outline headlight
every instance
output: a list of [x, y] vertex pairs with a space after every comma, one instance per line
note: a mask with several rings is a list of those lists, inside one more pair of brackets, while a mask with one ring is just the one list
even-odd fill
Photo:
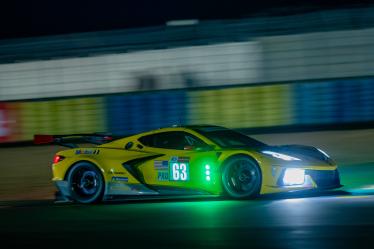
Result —
[[305, 179], [305, 170], [301, 169], [287, 168], [284, 174], [283, 180], [283, 184], [286, 185], [300, 185], [304, 183]]
[[270, 155], [273, 157], [287, 161], [298, 161], [301, 159], [294, 157], [284, 154], [271, 151], [262, 151], [262, 153]]

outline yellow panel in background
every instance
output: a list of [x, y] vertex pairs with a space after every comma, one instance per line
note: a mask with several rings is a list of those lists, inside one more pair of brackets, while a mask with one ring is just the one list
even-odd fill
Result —
[[102, 98], [76, 98], [72, 99], [55, 100], [45, 101], [38, 101], [21, 103], [21, 112], [22, 140], [28, 140], [32, 139], [34, 134], [59, 134], [82, 133], [96, 132], [105, 131], [105, 113]]
[[215, 90], [206, 90], [189, 92], [188, 105], [188, 122], [191, 124], [213, 124], [225, 126], [232, 128], [246, 128], [257, 127], [276, 126], [292, 124], [293, 118], [291, 87], [289, 84], [284, 84], [280, 85], [273, 85], [249, 87], [240, 87]]
[[75, 122], [76, 126], [75, 127], [75, 131], [84, 133], [87, 132], [101, 132], [106, 131], [105, 122], [106, 118], [105, 114], [103, 98], [78, 98], [80, 99], [75, 99], [73, 103], [72, 103], [74, 111]]
[[48, 107], [48, 102], [44, 101], [40, 101], [36, 102], [32, 101], [34, 102], [27, 102], [21, 103], [20, 118], [22, 130], [22, 140], [28, 140], [32, 139], [33, 135], [36, 133], [47, 133], [45, 127], [46, 124], [42, 122], [44, 122], [45, 117], [43, 118], [44, 114], [45, 116], [45, 111]]

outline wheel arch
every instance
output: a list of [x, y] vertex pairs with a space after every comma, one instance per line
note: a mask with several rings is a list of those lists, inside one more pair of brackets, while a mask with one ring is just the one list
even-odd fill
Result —
[[244, 152], [244, 151], [242, 152], [238, 152], [228, 153], [224, 155], [221, 159], [220, 168], [221, 171], [222, 169], [222, 168], [228, 160], [229, 160], [234, 157], [239, 156], [243, 156], [247, 157], [256, 163], [259, 168], [262, 174], [262, 169], [260, 160], [258, 159], [254, 153]]

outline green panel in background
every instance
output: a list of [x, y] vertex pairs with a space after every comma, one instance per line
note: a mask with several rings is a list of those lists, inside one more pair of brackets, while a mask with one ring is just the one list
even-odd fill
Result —
[[261, 127], [287, 125], [293, 123], [292, 93], [290, 84], [283, 84], [281, 85], [275, 85], [248, 87], [241, 87], [213, 90], [193, 91], [189, 92], [188, 99], [188, 122], [191, 124], [213, 124], [225, 126], [233, 128], [240, 128]]
[[21, 103], [21, 116], [22, 140], [28, 140], [32, 139], [34, 134], [60, 134], [79, 133], [98, 132], [105, 131], [105, 112], [102, 97], [97, 98], [80, 98], [57, 100], [43, 101], [27, 102]]

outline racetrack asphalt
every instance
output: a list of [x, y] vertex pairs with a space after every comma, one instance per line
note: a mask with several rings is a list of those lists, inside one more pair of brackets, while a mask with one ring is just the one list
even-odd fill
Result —
[[1, 243], [12, 248], [16, 246], [44, 248], [44, 247], [57, 248], [82, 247], [87, 248], [124, 248], [128, 247], [145, 248], [305, 248], [372, 248], [374, 241], [374, 190], [346, 191], [340, 190], [323, 193], [294, 194], [266, 196], [255, 200], [245, 200], [239, 201], [219, 199], [157, 200], [126, 201], [94, 205], [64, 204], [57, 204], [52, 201], [2, 202], [0, 210], [0, 225]]

